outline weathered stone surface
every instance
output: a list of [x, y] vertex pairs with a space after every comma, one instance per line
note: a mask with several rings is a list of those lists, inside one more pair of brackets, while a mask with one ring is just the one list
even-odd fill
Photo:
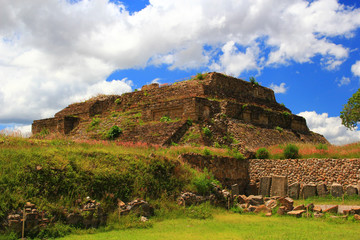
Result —
[[322, 208], [319, 206], [314, 206], [313, 211], [319, 213], [321, 213], [322, 212]]
[[358, 191], [357, 186], [353, 185], [348, 185], [346, 188], [346, 194], [349, 196], [353, 196], [358, 194]]
[[[263, 177], [274, 175], [287, 175], [289, 185], [298, 182], [304, 184], [313, 183], [320, 184], [322, 183], [329, 187], [326, 189], [330, 190], [330, 187], [333, 182], [338, 182], [344, 186], [351, 185], [358, 182], [360, 178], [358, 169], [360, 169], [360, 158], [352, 159], [317, 159], [312, 158], [308, 159], [288, 159], [285, 161], [281, 159], [276, 160], [252, 159], [249, 160], [249, 172], [251, 180], [258, 181]], [[321, 196], [325, 196], [329, 194], [327, 191], [322, 191], [317, 187], [318, 195]]]
[[304, 212], [307, 212], [304, 210], [295, 210], [297, 211], [293, 210], [295, 211], [291, 211], [287, 213], [288, 215], [295, 216], [298, 218], [300, 218]]
[[286, 212], [285, 206], [280, 206], [278, 209], [277, 214], [280, 215], [284, 215]]
[[325, 183], [321, 183], [317, 185], [316, 188], [318, 196], [319, 196], [323, 197], [328, 195], [328, 192], [327, 187]]
[[232, 186], [231, 185], [232, 195], [239, 195], [240, 193], [240, 189], [238, 184], [234, 184]]
[[293, 211], [304, 210], [306, 209], [304, 205], [303, 204], [298, 206], [297, 206], [293, 208]]
[[272, 209], [276, 207], [277, 207], [277, 201], [275, 200], [269, 199], [271, 200], [266, 201], [265, 204], [268, 208]]
[[249, 212], [253, 212], [258, 208], [256, 206], [250, 205], [251, 206], [247, 206], [249, 207], [247, 208]]
[[272, 178], [268, 176], [264, 177], [263, 176], [260, 180], [259, 193], [257, 194], [264, 196], [264, 197], [266, 196], [270, 196], [271, 182], [271, 180]]
[[334, 214], [338, 213], [338, 205], [335, 205], [335, 206], [327, 208], [328, 209], [323, 210], [323, 213], [336, 213]]
[[287, 176], [272, 176], [271, 185], [271, 190], [270, 195], [273, 196], [279, 196], [283, 197], [287, 195]]
[[287, 197], [285, 198], [279, 198], [278, 200], [281, 206], [284, 206], [286, 211], [290, 211], [293, 210], [293, 205], [294, 201], [291, 198]]
[[343, 191], [343, 187], [342, 185], [337, 183], [333, 183], [331, 186], [331, 191], [330, 191], [332, 196], [335, 197], [342, 197], [344, 193]]
[[254, 211], [254, 213], [261, 213], [259, 212], [266, 213], [271, 212], [271, 209], [265, 206], [265, 205], [261, 205], [257, 207]]
[[301, 192], [301, 197], [304, 199], [311, 197], [317, 196], [316, 195], [316, 185], [314, 184], [304, 184]]
[[178, 205], [184, 206], [188, 206], [195, 205], [205, 202], [207, 200], [205, 197], [194, 194], [196, 193], [188, 192], [184, 192], [186, 193], [182, 193], [180, 197], [178, 197], [177, 201]]
[[179, 160], [187, 163], [194, 167], [202, 168], [206, 168], [214, 174], [215, 178], [221, 182], [223, 187], [230, 187], [234, 184], [238, 184], [239, 188], [239, 193], [244, 195], [245, 190], [249, 183], [248, 165], [247, 161], [240, 161], [234, 158], [228, 157], [215, 156], [211, 155], [209, 156], [205, 156], [200, 154], [192, 153], [188, 153], [179, 155]]
[[272, 212], [269, 212], [264, 215], [267, 217], [268, 217], [272, 216]]
[[264, 204], [264, 201], [262, 196], [256, 196], [252, 195], [248, 197], [247, 198], [247, 202], [252, 205], [256, 206], [260, 206], [260, 205]]
[[300, 183], [296, 182], [297, 183], [290, 184], [288, 188], [288, 196], [293, 199], [299, 199], [300, 189]]
[[235, 201], [238, 203], [243, 204], [243, 203], [247, 203], [247, 197], [244, 195], [237, 195], [234, 200]]
[[253, 195], [257, 195], [258, 191], [257, 187], [255, 183], [249, 183], [247, 187], [246, 188], [245, 192], [247, 196]]
[[360, 207], [355, 207], [351, 209], [354, 213], [355, 214], [360, 214]]

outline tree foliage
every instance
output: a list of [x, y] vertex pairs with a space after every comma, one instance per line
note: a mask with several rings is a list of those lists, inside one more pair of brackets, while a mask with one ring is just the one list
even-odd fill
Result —
[[340, 118], [342, 119], [342, 124], [346, 127], [352, 130], [354, 130], [359, 122], [360, 122], [360, 89], [358, 89], [348, 101], [348, 103], [344, 105], [343, 109], [341, 112]]

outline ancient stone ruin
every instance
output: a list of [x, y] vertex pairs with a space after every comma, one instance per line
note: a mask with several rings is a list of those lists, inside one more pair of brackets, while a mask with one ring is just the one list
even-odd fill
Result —
[[283, 105], [276, 102], [274, 92], [268, 88], [218, 73], [203, 74], [201, 78], [195, 78], [181, 82], [177, 82], [171, 85], [161, 86], [154, 84], [143, 86], [141, 90], [123, 94], [119, 96], [115, 95], [96, 97], [84, 102], [72, 104], [55, 114], [53, 118], [38, 120], [34, 121], [32, 127], [33, 134], [38, 135], [42, 133], [56, 134], [77, 139], [108, 139], [108, 133], [113, 126], [118, 126], [121, 130], [121, 134], [116, 136], [118, 141], [142, 142], [152, 144], [168, 145], [173, 143], [184, 144], [212, 145], [216, 144], [227, 145], [236, 145], [240, 148], [252, 149], [287, 142], [316, 142], [327, 143], [326, 139], [322, 136], [309, 131], [304, 118], [293, 114]]

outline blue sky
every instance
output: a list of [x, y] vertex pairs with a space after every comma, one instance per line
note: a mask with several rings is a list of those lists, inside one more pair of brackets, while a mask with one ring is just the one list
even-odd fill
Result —
[[70, 103], [83, 100], [100, 93], [115, 94], [131, 91], [153, 81], [169, 83], [192, 76], [199, 72], [217, 71], [247, 80], [253, 75], [264, 86], [274, 89], [278, 103], [283, 103], [294, 113], [306, 117], [309, 128], [324, 135], [334, 144], [343, 144], [360, 140], [360, 132], [347, 130], [341, 126], [339, 117], [342, 107], [360, 86], [360, 1], [320, 0], [316, 1], [294, 0], [269, 0], [265, 1], [235, 0], [218, 1], [214, 0], [149, 0], [127, 1], [87, 0], [50, 0], [40, 5], [35, 1], [5, 0], [4, 8], [0, 10], [0, 86], [0, 129], [17, 129], [28, 131], [32, 120], [50, 117]]

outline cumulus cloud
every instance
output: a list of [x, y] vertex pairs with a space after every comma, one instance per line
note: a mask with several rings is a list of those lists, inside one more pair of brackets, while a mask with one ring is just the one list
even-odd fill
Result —
[[[275, 64], [288, 64], [293, 61], [301, 63], [310, 62], [313, 57], [320, 55], [325, 68], [332, 69], [336, 68], [348, 57], [349, 49], [332, 41], [333, 37], [340, 36], [351, 37], [360, 25], [360, 9], [346, 7], [335, 0], [306, 1], [302, 0], [271, 0], [267, 1], [239, 0], [220, 1], [216, 0], [150, 0], [148, 5], [140, 11], [130, 14], [119, 0], [115, 3], [104, 0], [84, 0], [80, 1], [52, 0], [42, 1], [2, 0], [0, 11], [0, 104], [0, 123], [16, 122], [29, 124], [32, 120], [50, 116], [76, 99], [84, 98], [96, 93], [109, 93], [109, 88], [114, 88], [118, 94], [131, 90], [131, 82], [127, 80], [108, 83], [104, 80], [115, 70], [166, 64], [171, 69], [187, 69], [204, 67], [212, 70], [221, 71], [237, 76], [245, 71], [256, 70]], [[360, 75], [356, 63], [353, 68], [354, 74]]]
[[324, 135], [327, 140], [332, 144], [341, 145], [360, 141], [360, 132], [356, 129], [353, 131], [349, 130], [341, 124], [341, 120], [340, 117], [329, 117], [327, 113], [318, 114], [314, 111], [306, 111], [298, 114], [306, 119], [307, 124], [311, 131]]
[[352, 73], [356, 76], [360, 76], [360, 61], [357, 61], [356, 63], [352, 65], [351, 69]]
[[31, 134], [31, 130], [32, 126], [30, 125], [20, 125], [16, 124], [9, 127], [7, 127], [1, 130], [0, 129], [0, 134], [10, 135], [13, 136], [30, 137], [32, 133]]
[[286, 93], [286, 92], [288, 88], [285, 87], [286, 83], [282, 83], [279, 85], [273, 84], [273, 82], [270, 86], [271, 89], [276, 93]]
[[338, 86], [340, 87], [344, 85], [349, 85], [350, 83], [350, 78], [344, 77], [343, 77], [339, 80], [338, 81]]

